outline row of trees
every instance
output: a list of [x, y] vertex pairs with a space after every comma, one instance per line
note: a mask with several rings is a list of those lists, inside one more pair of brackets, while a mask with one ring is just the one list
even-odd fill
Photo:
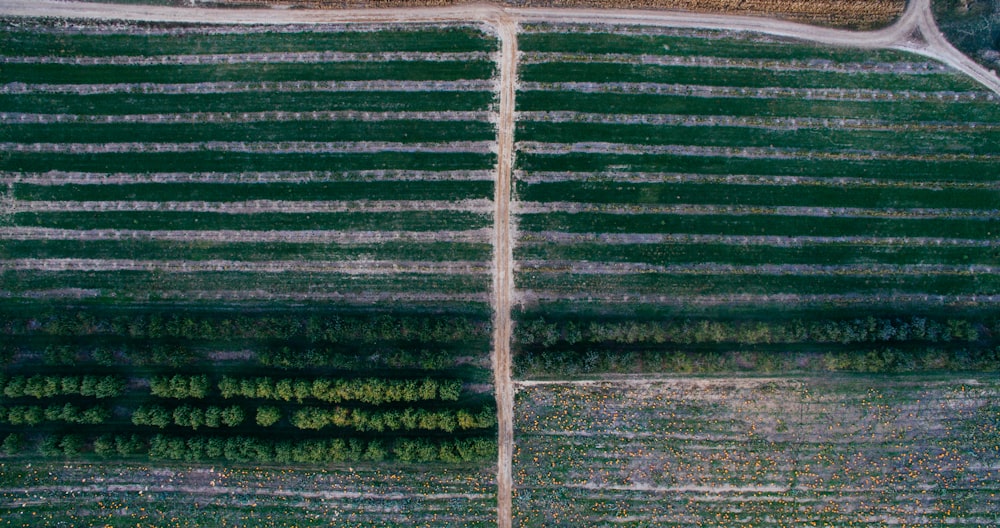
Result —
[[770, 344], [781, 343], [839, 343], [843, 344], [918, 341], [931, 343], [972, 342], [978, 341], [984, 324], [963, 319], [936, 320], [923, 317], [891, 318], [867, 317], [845, 320], [737, 321], [699, 319], [612, 322], [602, 321], [566, 321], [552, 322], [539, 318], [519, 322], [515, 330], [515, 338], [518, 343], [528, 346], [539, 345], [547, 347], [562, 343], [569, 345], [602, 343], [635, 344], [643, 343], [656, 344], [670, 343], [681, 344], [710, 343]]
[[46, 406], [27, 406], [21, 405], [5, 407], [0, 406], [0, 422], [6, 423], [17, 426], [21, 425], [34, 426], [47, 422], [55, 422], [59, 421], [74, 424], [94, 425], [103, 423], [112, 416], [110, 410], [102, 406], [84, 407], [77, 406], [71, 403], [57, 404]]
[[131, 418], [133, 425], [164, 428], [172, 424], [183, 427], [189, 427], [195, 430], [201, 427], [215, 428], [224, 427], [237, 427], [245, 421], [245, 414], [242, 408], [238, 406], [223, 407], [210, 406], [204, 409], [199, 408], [188, 405], [182, 405], [171, 410], [155, 405], [144, 405], [135, 410], [132, 414]]
[[401, 380], [374, 378], [354, 379], [276, 379], [268, 377], [247, 378], [241, 379], [224, 375], [218, 386], [223, 398], [242, 397], [246, 398], [301, 402], [311, 398], [330, 403], [353, 401], [374, 405], [399, 402], [434, 401], [457, 401], [460, 396], [462, 385], [460, 380], [439, 380], [428, 378], [420, 380]]
[[206, 397], [211, 389], [211, 384], [206, 374], [199, 375], [187, 376], [178, 374], [173, 376], [155, 376], [150, 379], [150, 388], [152, 395], [163, 398], [184, 399], [192, 398], [201, 399]]
[[407, 430], [419, 430], [452, 432], [458, 429], [464, 430], [495, 427], [496, 423], [495, 411], [489, 408], [473, 413], [463, 409], [455, 410], [431, 410], [410, 408], [396, 411], [370, 411], [337, 407], [332, 409], [309, 407], [294, 411], [290, 417], [291, 424], [300, 429], [317, 430], [330, 426], [349, 428], [364, 432], [372, 431], [377, 432]]
[[[272, 440], [241, 436], [227, 438], [198, 436], [186, 438], [158, 434], [147, 440], [135, 435], [103, 435], [90, 442], [81, 434], [45, 435], [35, 442], [35, 453], [47, 457], [73, 457], [90, 452], [102, 457], [113, 457], [147, 455], [151, 458], [190, 461], [222, 460], [243, 463], [314, 464], [395, 460], [406, 462], [443, 462], [447, 463], [482, 462], [495, 459], [497, 446], [495, 439], [484, 437], [436, 441], [420, 439], [399, 439], [392, 441], [349, 439]], [[8, 456], [29, 452], [31, 447], [21, 434], [8, 434], [0, 445], [0, 452]]]
[[39, 375], [6, 377], [0, 374], [0, 392], [8, 398], [32, 397], [40, 399], [62, 396], [80, 396], [100, 398], [109, 398], [121, 396], [125, 391], [126, 385], [124, 379], [113, 376], [47, 376]]
[[298, 314], [236, 315], [225, 313], [196, 313], [108, 315], [84, 311], [70, 311], [37, 316], [10, 315], [0, 328], [1, 332], [11, 335], [42, 334], [57, 336], [86, 336], [108, 334], [139, 339], [173, 338], [207, 340], [282, 340], [303, 339], [313, 342], [343, 343], [348, 342], [373, 343], [382, 341], [445, 342], [463, 341], [488, 338], [490, 334], [489, 324], [485, 319], [481, 320], [458, 314], [405, 315], [388, 313], [351, 315], [317, 314], [305, 316]]
[[436, 370], [454, 366], [457, 358], [463, 352], [455, 352], [444, 349], [429, 350], [425, 349], [395, 349], [373, 351], [369, 349], [357, 352], [334, 348], [319, 348], [313, 347], [302, 349], [282, 346], [263, 349], [257, 353], [257, 359], [264, 366], [283, 368], [295, 368], [326, 367], [352, 370], [383, 367], [401, 369], [413, 369]]

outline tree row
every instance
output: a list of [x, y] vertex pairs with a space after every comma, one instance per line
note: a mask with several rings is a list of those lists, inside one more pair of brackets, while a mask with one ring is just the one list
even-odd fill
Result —
[[124, 379], [113, 376], [60, 376], [48, 375], [16, 376], [6, 377], [0, 373], [0, 393], [8, 398], [32, 397], [40, 399], [62, 396], [76, 396], [93, 397], [101, 399], [121, 396], [125, 391], [126, 385]]

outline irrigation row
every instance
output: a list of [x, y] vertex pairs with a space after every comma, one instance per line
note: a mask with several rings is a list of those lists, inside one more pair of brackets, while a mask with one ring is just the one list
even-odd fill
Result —
[[270, 142], [237, 142], [211, 141], [204, 142], [169, 143], [155, 142], [87, 143], [0, 143], [0, 152], [19, 152], [65, 154], [142, 153], [181, 153], [211, 151], [226, 152], [279, 154], [328, 154], [393, 152], [416, 153], [489, 153], [495, 151], [495, 145], [490, 141], [457, 141], [437, 143], [407, 143], [370, 141], [354, 142], [320, 142], [298, 141]]
[[[1000, 181], [943, 181], [893, 180], [852, 177], [826, 177], [763, 175], [744, 175], [688, 173], [640, 172], [583, 172], [561, 171], [523, 171], [515, 171], [515, 176], [518, 181], [527, 184], [559, 183], [564, 182], [598, 182], [621, 183], [680, 183], [785, 186], [813, 186], [843, 188], [860, 187], [937, 190], [949, 189], [968, 190], [1000, 190]], [[0, 181], [4, 181], [1, 172]]]
[[452, 81], [442, 80], [416, 81], [408, 80], [330, 81], [274, 81], [240, 82], [227, 81], [190, 83], [118, 83], [96, 84], [40, 84], [10, 83], [0, 85], [0, 95], [17, 94], [50, 93], [88, 95], [126, 93], [133, 94], [214, 94], [258, 92], [292, 93], [307, 92], [434, 92], [457, 91], [492, 91], [495, 87], [495, 81], [487, 79], [473, 79]]
[[513, 205], [518, 214], [593, 213], [625, 215], [641, 214], [700, 215], [721, 215], [740, 216], [755, 215], [862, 218], [929, 219], [956, 218], [978, 220], [995, 220], [1000, 217], [1000, 210], [947, 209], [941, 208], [880, 208], [781, 206], [703, 205], [687, 204], [603, 204], [572, 202], [529, 202], [519, 201]]
[[491, 54], [486, 52], [374, 52], [363, 53], [330, 51], [303, 51], [301, 52], [272, 52], [217, 54], [191, 54], [144, 56], [101, 56], [79, 57], [51, 56], [0, 56], [0, 64], [16, 64], [94, 66], [112, 65], [121, 66], [191, 65], [252, 64], [297, 63], [307, 64], [345, 62], [382, 62], [386, 61], [441, 62], [451, 61], [458, 62], [480, 61], [491, 60]]
[[795, 72], [810, 71], [853, 74], [860, 73], [878, 73], [900, 75], [914, 75], [952, 73], [951, 69], [942, 64], [928, 61], [920, 62], [899, 61], [890, 63], [882, 62], [860, 62], [850, 63], [819, 59], [804, 60], [790, 59], [764, 59], [721, 57], [698, 55], [685, 56], [613, 53], [575, 53], [528, 51], [523, 53], [519, 59], [524, 65], [554, 63], [604, 63], [638, 65], [673, 66], [690, 66], [720, 68], [740, 68]]
[[303, 201], [257, 200], [235, 202], [171, 201], [15, 201], [13, 212], [69, 212], [152, 211], [196, 212], [238, 214], [271, 213], [360, 213], [450, 211], [489, 213], [492, 209], [492, 202], [484, 198], [453, 201], [414, 200]]
[[675, 84], [647, 82], [532, 82], [520, 81], [518, 90], [527, 91], [627, 94], [674, 95], [697, 97], [770, 99], [781, 98], [792, 98], [802, 100], [869, 101], [947, 101], [951, 102], [994, 101], [1000, 96], [987, 91], [974, 91], [970, 92], [827, 88], [761, 87], [745, 87]]
[[990, 154], [984, 155], [939, 153], [923, 155], [873, 151], [860, 152], [856, 151], [821, 151], [793, 148], [771, 147], [726, 147], [679, 145], [645, 145], [603, 142], [553, 143], [533, 141], [523, 141], [517, 143], [519, 151], [528, 154], [550, 155], [569, 154], [636, 155], [673, 155], [757, 159], [806, 159], [848, 161], [890, 160], [895, 161], [995, 161], [1000, 163], [1000, 157]]
[[231, 272], [279, 273], [292, 272], [315, 273], [335, 273], [352, 275], [423, 274], [475, 275], [490, 273], [489, 263], [462, 261], [402, 261], [366, 260], [330, 261], [245, 261], [223, 260], [188, 261], [165, 260], [99, 259], [71, 258], [55, 259], [28, 259], [0, 260], [0, 272], [7, 270], [30, 271], [142, 271], [157, 271], [173, 273]]
[[520, 272], [568, 274], [625, 275], [651, 273], [683, 275], [787, 275], [822, 276], [848, 275], [853, 276], [918, 275], [971, 275], [996, 274], [1000, 269], [994, 266], [976, 265], [915, 264], [909, 265], [878, 264], [848, 265], [792, 264], [733, 265], [709, 262], [696, 264], [661, 265], [629, 262], [600, 262], [549, 260], [544, 261], [526, 260], [518, 263], [517, 267]]
[[34, 227], [0, 227], [0, 240], [71, 240], [90, 241], [113, 240], [153, 240], [183, 242], [264, 243], [362, 244], [369, 244], [387, 242], [438, 242], [461, 243], [487, 243], [493, 229], [454, 231], [335, 231], [318, 230], [286, 231], [219, 230], [210, 231], [101, 229], [81, 230]]
[[948, 132], [991, 131], [1000, 129], [1000, 124], [994, 123], [962, 122], [912, 122], [898, 123], [875, 118], [863, 119], [796, 117], [731, 116], [725, 115], [657, 114], [607, 114], [570, 111], [528, 111], [518, 113], [518, 120], [524, 122], [608, 124], [617, 125], [660, 125], [693, 127], [714, 126], [757, 128], [780, 130], [818, 129], [888, 131], [943, 131]]
[[[715, 244], [741, 246], [800, 247], [818, 245], [847, 245], [905, 247], [952, 247], [991, 248], [1000, 247], [1000, 239], [988, 240], [972, 239], [920, 237], [814, 236], [745, 236], [694, 234], [599, 233], [572, 233], [556, 231], [521, 232], [518, 244], [527, 246], [532, 245], [594, 243], [613, 245], [652, 244]], [[0, 230], [0, 236], [5, 231]]]
[[323, 171], [221, 172], [135, 173], [106, 173], [51, 171], [43, 173], [0, 172], [0, 185], [15, 183], [52, 186], [73, 184], [80, 185], [118, 185], [152, 183], [198, 183], [243, 184], [338, 182], [390, 182], [409, 181], [432, 182], [455, 181], [493, 181], [493, 172], [486, 170], [422, 171], [418, 170], [363, 170], [341, 172]]
[[265, 112], [205, 112], [158, 114], [87, 115], [75, 114], [48, 114], [0, 112], [0, 124], [45, 124], [68, 123], [105, 124], [122, 123], [167, 124], [180, 123], [189, 124], [222, 123], [281, 122], [310, 121], [352, 121], [375, 122], [401, 120], [424, 121], [490, 121], [495, 114], [487, 111], [370, 112], [350, 110], [346, 111], [322, 111], [300, 112], [273, 111]]

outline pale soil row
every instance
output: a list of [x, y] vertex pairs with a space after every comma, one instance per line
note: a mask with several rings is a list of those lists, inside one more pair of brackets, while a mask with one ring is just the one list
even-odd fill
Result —
[[70, 240], [87, 241], [126, 240], [131, 239], [182, 242], [257, 243], [272, 243], [276, 242], [322, 244], [368, 244], [390, 242], [409, 242], [430, 243], [437, 242], [482, 243], [488, 242], [492, 233], [492, 229], [457, 231], [326, 231], [322, 230], [280, 231], [219, 230], [208, 231], [186, 230], [144, 230], [110, 229], [76, 230], [35, 227], [0, 227], [0, 240]]
[[338, 172], [328, 171], [234, 172], [116, 173], [50, 171], [44, 173], [0, 172], [0, 184], [23, 184], [53, 186], [64, 185], [119, 185], [153, 183], [189, 183], [244, 184], [335, 182], [378, 182], [417, 181], [421, 182], [472, 181], [493, 181], [493, 171], [483, 170], [425, 171], [415, 170], [363, 170]]
[[495, 81], [473, 79], [450, 81], [439, 80], [421, 81], [399, 80], [342, 81], [275, 81], [241, 82], [226, 81], [191, 83], [118, 83], [96, 84], [40, 84], [10, 83], [0, 85], [0, 94], [60, 93], [64, 94], [87, 95], [125, 93], [148, 94], [214, 94], [258, 92], [293, 93], [306, 92], [422, 92], [445, 91], [489, 91], [494, 89]]
[[629, 125], [661, 125], [695, 127], [716, 126], [758, 128], [777, 130], [821, 129], [826, 130], [919, 131], [968, 132], [983, 130], [990, 131], [1000, 129], [999, 123], [968, 122], [891, 122], [875, 118], [865, 119], [835, 118], [736, 116], [720, 115], [639, 114], [605, 114], [568, 111], [529, 111], [517, 113], [518, 121], [552, 123], [575, 123]]
[[0, 152], [10, 152], [87, 154], [100, 153], [182, 153], [212, 151], [224, 152], [280, 154], [297, 153], [320, 154], [399, 152], [408, 153], [489, 153], [496, 150], [492, 141], [459, 141], [436, 143], [409, 143], [372, 141], [354, 142], [320, 142], [298, 141], [276, 142], [235, 142], [211, 141], [207, 142], [173, 143], [143, 142], [98, 143], [0, 143]]
[[489, 214], [493, 207], [492, 201], [484, 199], [454, 201], [414, 200], [384, 201], [374, 200], [344, 201], [303, 201], [257, 200], [234, 202], [215, 202], [193, 201], [176, 202], [128, 201], [16, 201], [14, 212], [98, 212], [121, 211], [163, 211], [241, 214], [270, 213], [370, 213], [393, 212], [454, 211]]
[[[159, 290], [148, 295], [150, 300], [162, 299], [180, 301], [306, 301], [374, 303], [387, 302], [479, 302], [484, 303], [490, 301], [487, 293], [475, 293], [393, 292], [364, 291], [360, 292], [276, 292], [269, 290], [246, 289], [244, 290]], [[36, 290], [20, 293], [0, 290], [0, 298], [63, 299], [82, 299], [106, 296], [110, 293], [92, 289], [70, 288]]]
[[10, 270], [23, 271], [31, 270], [56, 272], [69, 271], [158, 271], [170, 273], [234, 272], [273, 273], [299, 272], [304, 273], [332, 273], [352, 275], [429, 274], [470, 275], [486, 274], [489, 270], [485, 263], [465, 261], [409, 261], [357, 260], [321, 261], [250, 261], [216, 260], [195, 261], [69, 258], [41, 259], [20, 259], [0, 260], [0, 271]]
[[[528, 184], [570, 182], [656, 183], [690, 183], [752, 185], [809, 186], [844, 188], [857, 187], [875, 187], [880, 188], [940, 190], [944, 189], [993, 190], [1000, 190], [1000, 181], [991, 180], [983, 181], [929, 181], [898, 179], [884, 179], [849, 177], [825, 177], [762, 175], [745, 175], [647, 172], [603, 172], [515, 171], [515, 180]], [[0, 173], [0, 181], [4, 180]]]
[[551, 63], [608, 63], [647, 66], [692, 66], [722, 68], [742, 68], [792, 72], [809, 71], [836, 73], [882, 73], [898, 75], [916, 75], [938, 73], [951, 73], [953, 70], [941, 64], [933, 62], [870, 62], [854, 63], [838, 62], [822, 59], [803, 60], [797, 59], [763, 59], [720, 57], [699, 55], [689, 56], [614, 53], [572, 53], [531, 51], [522, 53], [521, 63], [528, 65]]
[[0, 124], [45, 124], [68, 123], [103, 124], [124, 123], [165, 124], [245, 123], [260, 122], [337, 121], [351, 121], [374, 122], [401, 120], [428, 121], [438, 122], [445, 121], [491, 121], [495, 114], [485, 111], [377, 112], [353, 111], [323, 111], [301, 112], [269, 111], [271, 112], [206, 112], [163, 114], [129, 114], [107, 115], [55, 114], [0, 112]]
[[1000, 99], [997, 95], [986, 91], [972, 91], [964, 92], [831, 88], [759, 87], [740, 87], [640, 82], [521, 82], [518, 88], [522, 91], [550, 91], [559, 92], [568, 91], [582, 93], [673, 95], [692, 97], [745, 98], [762, 99], [789, 98], [803, 100], [870, 101], [946, 101], [950, 102], [993, 101]]
[[522, 260], [514, 269], [521, 272], [539, 273], [603, 275], [626, 275], [648, 273], [656, 273], [686, 275], [789, 275], [812, 276], [858, 276], [919, 275], [935, 276], [996, 274], [1000, 268], [984, 265], [952, 265], [930, 264], [897, 265], [889, 264], [835, 265], [790, 264], [734, 265], [708, 262], [696, 264], [657, 265], [644, 263], [622, 262], [552, 261]]
[[305, 64], [347, 62], [420, 61], [427, 62], [455, 61], [460, 62], [488, 60], [491, 54], [485, 52], [382, 52], [360, 53], [329, 51], [322, 52], [272, 52], [220, 54], [200, 54], [141, 56], [102, 56], [80, 57], [50, 56], [8, 56], [0, 55], [0, 64], [52, 64], [82, 66], [115, 65], [140, 66], [167, 65], [202, 65], [298, 63]]
[[570, 293], [541, 290], [519, 290], [516, 295], [519, 304], [528, 305], [546, 302], [579, 301], [591, 302], [598, 301], [616, 304], [654, 304], [679, 307], [694, 306], [709, 307], [731, 305], [821, 305], [830, 304], [840, 306], [899, 305], [968, 306], [1000, 305], [1000, 295], [948, 295], [884, 293], [879, 295], [863, 294], [827, 294], [821, 295], [775, 294], [768, 295], [742, 294], [687, 296], [646, 294], [625, 292], [612, 294], [598, 293]]
[[849, 245], [907, 247], [954, 247], [987, 248], [1000, 247], [1000, 239], [985, 240], [948, 238], [916, 237], [875, 237], [855, 236], [833, 237], [811, 236], [743, 236], [729, 235], [630, 233], [575, 233], [555, 231], [522, 232], [518, 240], [519, 245], [576, 244], [607, 244], [612, 245], [653, 244], [715, 244], [741, 246], [801, 247], [816, 245]]
[[[387, 21], [380, 23], [368, 23], [360, 21], [356, 23], [349, 23], [294, 21], [284, 22], [279, 25], [269, 24], [264, 21], [257, 24], [250, 22], [238, 24], [215, 21], [210, 25], [140, 25], [130, 22], [120, 22], [107, 16], [102, 18], [77, 20], [71, 25], [54, 25], [50, 23], [33, 19], [19, 20], [17, 29], [30, 32], [51, 35], [105, 35], [110, 33], [134, 36], [173, 36], [204, 35], [217, 36], [232, 35], [285, 34], [324, 32], [359, 34], [384, 31], [412, 31], [414, 27], [413, 23]], [[485, 33], [489, 30], [472, 17], [467, 20], [439, 23], [429, 22], [422, 24], [418, 29], [428, 28], [433, 29], [475, 28]]]
[[989, 154], [961, 154], [935, 153], [926, 155], [875, 151], [860, 152], [854, 151], [823, 151], [793, 148], [769, 147], [725, 147], [678, 145], [645, 145], [603, 142], [553, 143], [530, 141], [522, 141], [517, 144], [518, 151], [530, 154], [553, 155], [566, 154], [641, 155], [665, 155], [708, 156], [753, 159], [815, 159], [845, 161], [892, 160], [907, 161], [1000, 161], [1000, 156]]
[[963, 219], [996, 220], [1000, 215], [1000, 210], [949, 209], [939, 208], [858, 208], [846, 207], [764, 206], [674, 204], [609, 204], [574, 202], [529, 202], [519, 201], [514, 205], [517, 214], [588, 213], [627, 215], [638, 214], [704, 215], [727, 215], [734, 216], [763, 215], [812, 217], [926, 219], [958, 218]]
[[512, 333], [511, 306], [514, 288], [513, 255], [513, 242], [515, 238], [512, 225], [511, 204], [511, 183], [515, 152], [514, 138], [515, 124], [518, 49], [516, 24], [511, 20], [501, 17], [494, 25], [501, 41], [498, 88], [497, 149], [497, 178], [495, 186], [493, 289], [492, 295], [494, 318], [492, 361], [497, 408], [498, 430], [497, 476], [497, 528], [510, 528], [512, 524], [512, 511], [513, 481], [512, 470], [514, 446], [514, 391], [511, 379], [511, 351]]

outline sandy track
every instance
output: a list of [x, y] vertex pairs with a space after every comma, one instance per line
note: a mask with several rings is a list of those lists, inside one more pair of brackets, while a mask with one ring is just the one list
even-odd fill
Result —
[[498, 527], [505, 528], [512, 526], [512, 465], [513, 443], [513, 388], [511, 380], [511, 367], [510, 348], [512, 327], [511, 316], [511, 301], [513, 286], [512, 238], [510, 213], [511, 179], [514, 151], [515, 88], [516, 84], [517, 50], [516, 25], [509, 19], [501, 18], [495, 22], [502, 44], [500, 72], [499, 115], [497, 129], [498, 157], [497, 180], [495, 191], [494, 290], [493, 294], [495, 315], [494, 319], [493, 366], [498, 415]]

